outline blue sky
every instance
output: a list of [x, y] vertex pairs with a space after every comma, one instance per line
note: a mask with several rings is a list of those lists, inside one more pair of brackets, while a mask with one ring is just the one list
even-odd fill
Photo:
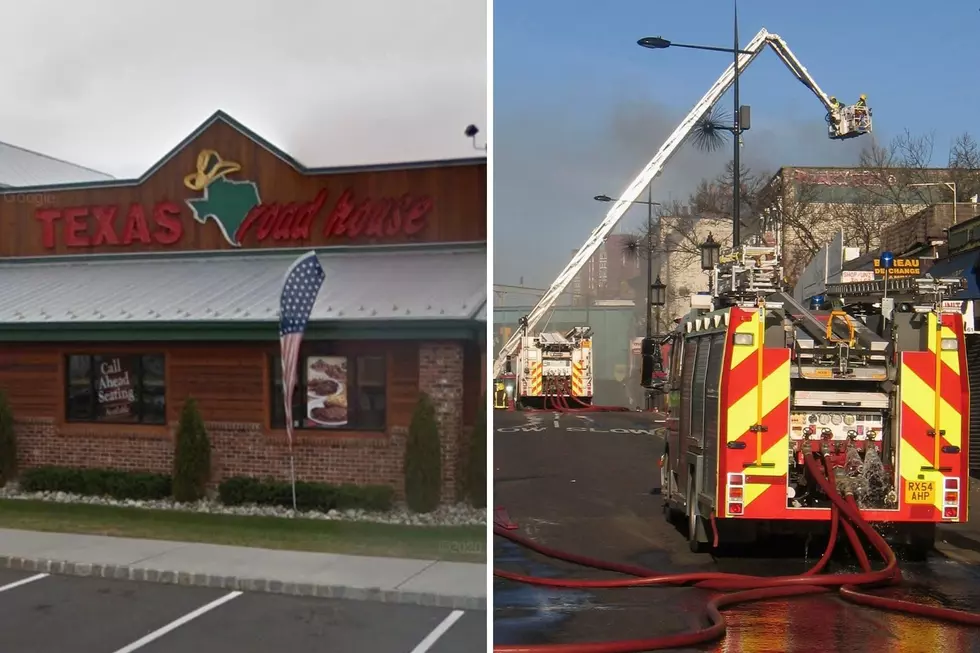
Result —
[[[495, 0], [494, 5], [494, 282], [515, 284], [522, 275], [527, 286], [547, 286], [609, 208], [592, 200], [597, 193], [615, 196], [625, 188], [674, 127], [729, 64], [729, 55], [680, 49], [653, 51], [636, 46], [637, 38], [659, 35], [677, 42], [731, 47], [732, 3], [727, 1], [551, 0]], [[739, 7], [740, 36], [743, 46], [762, 27], [781, 36], [826, 92], [850, 103], [865, 92], [874, 111], [875, 139], [884, 143], [904, 131], [934, 135], [934, 165], [945, 165], [951, 139], [969, 130], [980, 139], [980, 74], [980, 3], [949, 0], [926, 2], [872, 0], [860, 4], [765, 0], [741, 0]], [[774, 53], [765, 50], [741, 77], [741, 102], [752, 106], [753, 128], [746, 136], [742, 156], [754, 170], [770, 172], [784, 165], [850, 165], [870, 136], [843, 143], [826, 139], [823, 108], [809, 90], [795, 80]], [[686, 147], [675, 157], [655, 185], [655, 200], [684, 199], [700, 178], [718, 175], [730, 153], [707, 155]], [[627, 215], [620, 230], [630, 230], [640, 217]], [[729, 110], [733, 99], [726, 94], [719, 104]]]

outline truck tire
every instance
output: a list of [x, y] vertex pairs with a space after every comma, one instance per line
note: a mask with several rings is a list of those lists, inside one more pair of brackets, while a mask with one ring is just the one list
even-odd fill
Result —
[[696, 494], [693, 482], [689, 482], [689, 486], [687, 503], [688, 523], [688, 536], [689, 548], [692, 553], [704, 553], [708, 551], [708, 542], [700, 540], [703, 527], [703, 520], [698, 514], [698, 510]]
[[669, 458], [669, 452], [665, 451], [662, 457], [663, 464], [660, 468], [661, 483], [660, 488], [664, 503], [663, 506], [663, 513], [667, 523], [676, 524], [682, 516], [682, 512], [672, 507], [671, 500], [673, 493], [674, 480]]

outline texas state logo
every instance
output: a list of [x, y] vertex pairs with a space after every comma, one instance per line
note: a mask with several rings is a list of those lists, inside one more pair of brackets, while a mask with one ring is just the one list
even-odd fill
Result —
[[233, 247], [242, 247], [239, 231], [252, 209], [261, 204], [259, 189], [253, 181], [228, 179], [228, 175], [241, 171], [241, 165], [235, 162], [223, 160], [216, 150], [204, 150], [198, 155], [196, 171], [184, 177], [184, 185], [191, 190], [202, 194], [201, 196], [184, 200], [192, 212], [195, 220], [202, 225], [211, 220], [217, 225], [226, 241]]

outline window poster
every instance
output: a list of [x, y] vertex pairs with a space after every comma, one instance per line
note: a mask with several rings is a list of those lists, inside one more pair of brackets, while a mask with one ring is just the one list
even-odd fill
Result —
[[138, 358], [124, 356], [122, 357], [96, 357], [97, 368], [95, 370], [96, 400], [96, 419], [100, 421], [134, 421], [138, 416], [137, 395], [136, 391]]
[[307, 426], [330, 428], [345, 426], [348, 422], [347, 380], [347, 361], [346, 357], [322, 356], [312, 356], [307, 358], [307, 372], [306, 383], [308, 407], [307, 412]]

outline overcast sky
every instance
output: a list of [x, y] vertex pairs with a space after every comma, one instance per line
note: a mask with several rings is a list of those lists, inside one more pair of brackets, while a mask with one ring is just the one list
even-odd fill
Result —
[[304, 0], [169, 0], [151, 3], [115, 0], [34, 0], [12, 4], [4, 11], [4, 37], [0, 42], [4, 73], [3, 99], [0, 103], [0, 140], [123, 177], [140, 175], [219, 108], [307, 165], [324, 166], [479, 156], [462, 131], [471, 122], [486, 130], [486, 0], [358, 0], [351, 2]]

